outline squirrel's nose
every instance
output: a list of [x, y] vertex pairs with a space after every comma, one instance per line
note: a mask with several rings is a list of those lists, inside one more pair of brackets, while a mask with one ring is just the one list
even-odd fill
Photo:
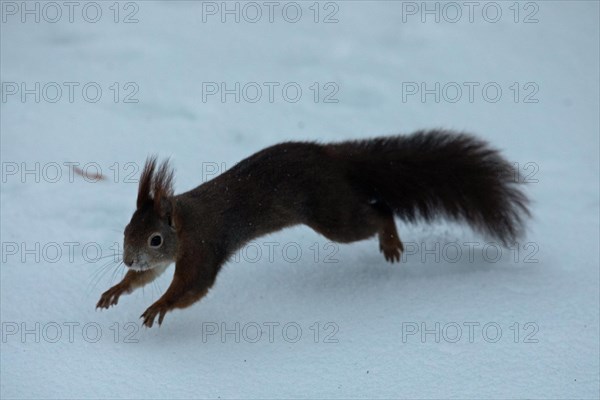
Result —
[[124, 263], [127, 267], [131, 267], [133, 264], [133, 259], [130, 259], [124, 258], [123, 263], [124, 261]]

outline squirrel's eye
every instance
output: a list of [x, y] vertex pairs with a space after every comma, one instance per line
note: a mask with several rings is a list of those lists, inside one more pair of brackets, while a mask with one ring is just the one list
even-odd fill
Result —
[[160, 234], [156, 233], [156, 234], [151, 235], [149, 239], [149, 246], [152, 248], [159, 248], [162, 244], [162, 237]]

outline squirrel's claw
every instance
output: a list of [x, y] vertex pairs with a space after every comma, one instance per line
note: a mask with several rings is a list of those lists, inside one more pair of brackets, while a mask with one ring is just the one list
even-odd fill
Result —
[[384, 254], [385, 260], [392, 263], [396, 262], [400, 262], [401, 254], [404, 250], [403, 243], [399, 240], [390, 242], [380, 243], [380, 251]]
[[111, 305], [117, 305], [120, 295], [125, 291], [118, 285], [117, 285], [104, 292], [102, 295], [96, 306], [96, 309], [100, 308], [104, 308], [108, 309]]
[[143, 319], [143, 325], [149, 328], [153, 326], [155, 318], [158, 314], [158, 325], [161, 325], [168, 310], [169, 309], [161, 304], [155, 303], [150, 307], [139, 317]]

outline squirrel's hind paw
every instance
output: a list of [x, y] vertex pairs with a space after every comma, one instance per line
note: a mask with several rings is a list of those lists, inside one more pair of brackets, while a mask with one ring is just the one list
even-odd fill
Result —
[[404, 247], [400, 239], [393, 237], [394, 238], [389, 238], [385, 240], [380, 240], [380, 250], [384, 255], [385, 259], [391, 263], [400, 262], [401, 253], [404, 251]]

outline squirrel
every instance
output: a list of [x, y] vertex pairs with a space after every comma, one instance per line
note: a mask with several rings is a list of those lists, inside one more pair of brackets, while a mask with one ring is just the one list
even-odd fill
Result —
[[304, 224], [334, 242], [347, 243], [378, 236], [380, 250], [389, 262], [399, 261], [403, 246], [395, 224], [395, 216], [407, 222], [430, 221], [437, 217], [466, 222], [474, 229], [507, 245], [523, 234], [525, 218], [529, 216], [528, 199], [519, 186], [514, 167], [486, 142], [468, 134], [442, 130], [431, 130], [402, 135], [324, 144], [313, 142], [284, 142], [264, 149], [243, 160], [222, 174], [185, 193], [174, 195], [173, 185], [174, 173], [168, 160], [158, 165], [156, 155], [147, 159], [140, 178], [135, 212], [124, 231], [123, 263], [129, 268], [122, 281], [102, 294], [96, 308], [107, 308], [117, 304], [120, 296], [153, 281], [172, 263], [176, 264], [172, 282], [164, 294], [141, 315], [144, 325], [151, 328], [156, 317], [161, 325], [166, 313], [176, 308], [185, 308], [200, 300], [213, 285], [221, 267], [233, 253], [254, 238], [298, 224]]

